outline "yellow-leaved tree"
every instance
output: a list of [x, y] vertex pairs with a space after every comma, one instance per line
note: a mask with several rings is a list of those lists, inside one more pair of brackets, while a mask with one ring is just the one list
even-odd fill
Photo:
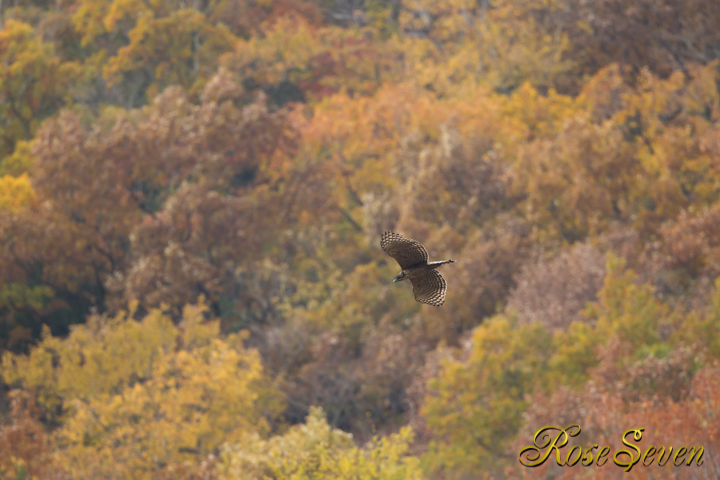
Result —
[[223, 480], [290, 480], [330, 479], [335, 480], [363, 480], [367, 479], [386, 480], [396, 479], [419, 480], [423, 478], [418, 458], [407, 454], [414, 435], [410, 427], [402, 428], [399, 433], [371, 441], [363, 448], [356, 447], [351, 435], [328, 425], [322, 408], [311, 408], [305, 424], [295, 425], [286, 434], [275, 436], [265, 441], [257, 435], [245, 438], [241, 443], [226, 446], [221, 456], [220, 470]]
[[200, 468], [200, 462], [227, 441], [237, 442], [250, 434], [267, 435], [270, 420], [283, 410], [283, 400], [264, 374], [257, 351], [243, 348], [244, 334], [235, 334], [220, 338], [219, 321], [203, 321], [207, 308], [202, 304], [185, 307], [179, 328], [161, 309], [151, 310], [140, 322], [132, 319], [133, 311], [110, 318], [91, 315], [87, 324], [74, 328], [68, 338], [62, 339], [45, 334], [40, 344], [27, 356], [5, 353], [1, 372], [7, 383], [22, 387], [37, 395], [39, 405], [47, 416], [63, 422], [55, 434], [58, 458], [63, 467], [76, 478], [155, 478], [179, 468]]
[[72, 62], [63, 62], [56, 56], [52, 45], [44, 42], [30, 24], [15, 20], [8, 20], [0, 31], [0, 117], [0, 173], [3, 169], [4, 157], [12, 154], [17, 143], [32, 138], [41, 120], [53, 114], [70, 101], [70, 90], [78, 72], [78, 65]]
[[28, 175], [25, 173], [16, 178], [10, 175], [0, 176], [0, 211], [13, 212], [23, 209], [30, 205], [35, 200], [35, 195]]
[[196, 2], [192, 5], [172, 0], [155, 0], [147, 2], [132, 0], [78, 0], [72, 20], [75, 29], [81, 36], [82, 47], [99, 46], [97, 53], [87, 61], [87, 67], [96, 68], [110, 86], [122, 85], [120, 97], [127, 106], [139, 106], [170, 85], [178, 84], [188, 89], [200, 87], [213, 74], [218, 55], [231, 50], [236, 38], [224, 23], [211, 19], [216, 2], [203, 2], [207, 8], [202, 8], [201, 2]]

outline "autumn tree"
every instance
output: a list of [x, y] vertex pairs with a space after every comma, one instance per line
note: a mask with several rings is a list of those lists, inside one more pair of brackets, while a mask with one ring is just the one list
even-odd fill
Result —
[[282, 399], [263, 372], [257, 352], [243, 348], [241, 334], [220, 338], [219, 322], [204, 320], [205, 308], [201, 305], [185, 307], [180, 327], [176, 327], [168, 316], [159, 310], [153, 310], [140, 322], [133, 321], [131, 312], [122, 312], [114, 317], [91, 317], [87, 324], [75, 328], [67, 339], [52, 337], [47, 330], [42, 342], [27, 356], [17, 356], [7, 353], [3, 358], [2, 374], [6, 382], [19, 386], [37, 395], [45, 416], [63, 420], [62, 427], [55, 432], [58, 458], [64, 468], [79, 478], [91, 478], [116, 472], [124, 478], [151, 478], [186, 461], [197, 464], [226, 441], [238, 441], [252, 432], [267, 434], [271, 422], [282, 409]]
[[517, 313], [520, 322], [529, 322], [538, 321], [550, 330], [565, 330], [574, 321], [582, 320], [582, 312], [588, 303], [596, 300], [598, 293], [602, 287], [605, 274], [605, 262], [602, 253], [588, 244], [577, 244], [569, 251], [561, 252], [558, 257], [551, 259], [542, 259], [534, 264], [526, 264], [516, 278], [516, 286], [508, 298], [507, 307]]
[[6, 421], [0, 428], [0, 444], [2, 448], [0, 455], [0, 472], [9, 478], [36, 478], [62, 480], [70, 478], [53, 456], [54, 443], [51, 436], [45, 431], [45, 427], [38, 419], [39, 413], [34, 396], [25, 390], [12, 390], [8, 396], [10, 403], [10, 413]]
[[72, 18], [74, 29], [81, 35], [81, 46], [86, 48], [94, 44], [99, 45], [86, 55], [85, 65], [108, 83], [98, 88], [108, 88], [107, 100], [128, 107], [136, 107], [146, 103], [167, 86], [180, 85], [195, 95], [200, 95], [203, 86], [216, 71], [218, 59], [223, 53], [231, 51], [238, 39], [256, 34], [261, 23], [274, 17], [294, 12], [311, 21], [317, 21], [319, 14], [312, 4], [300, 1], [284, 0], [264, 2], [229, 0], [198, 1], [190, 3], [168, 0], [141, 2], [122, 0], [75, 0]]
[[2, 141], [0, 148], [0, 169], [8, 156], [13, 153], [18, 142], [31, 139], [42, 120], [53, 114], [70, 101], [71, 85], [77, 74], [77, 65], [63, 62], [55, 56], [51, 45], [43, 42], [30, 25], [20, 21], [8, 20], [0, 31], [0, 62], [3, 66], [0, 70], [0, 95], [3, 99], [0, 103], [0, 137]]
[[[20, 212], [3, 213], [0, 228], [3, 232], [3, 283], [19, 283], [44, 289], [45, 299], [38, 304], [17, 304], [7, 313], [8, 325], [19, 323], [37, 337], [43, 324], [49, 324], [56, 335], [66, 332], [67, 324], [79, 322], [92, 305], [100, 310], [115, 309], [131, 298], [142, 300], [142, 308], [157, 306], [164, 300], [178, 310], [188, 299], [205, 293], [218, 313], [218, 290], [198, 278], [174, 278], [175, 290], [190, 288], [190, 297], [169, 297], [146, 289], [134, 290], [156, 274], [140, 266], [157, 264], [157, 251], [171, 253], [174, 241], [188, 242], [184, 261], [207, 263], [214, 273], [227, 268], [228, 256], [238, 252], [237, 234], [251, 240], [258, 250], [264, 241], [252, 232], [271, 233], [249, 227], [254, 218], [269, 220], [273, 213], [253, 210], [261, 198], [248, 195], [250, 191], [269, 193], [266, 175], [257, 173], [269, 163], [274, 152], [292, 148], [292, 134], [281, 113], [270, 112], [262, 103], [239, 108], [231, 101], [243, 90], [222, 74], [207, 85], [201, 105], [193, 104], [180, 89], [170, 89], [145, 111], [107, 111], [97, 126], [91, 128], [79, 113], [66, 112], [45, 124], [33, 143], [33, 186], [38, 202]], [[237, 220], [234, 229], [227, 219], [216, 216], [205, 226], [195, 224], [201, 217], [194, 209], [199, 195], [211, 210], [224, 203], [226, 214]], [[187, 236], [199, 225], [200, 238], [191, 239]], [[226, 246], [208, 250], [221, 237]], [[270, 200], [264, 202], [270, 209], [280, 205]], [[244, 249], [249, 258], [253, 253], [249, 243]], [[157, 229], [166, 229], [168, 233], [159, 235]], [[190, 223], [180, 223], [183, 214]], [[174, 212], [170, 218], [163, 210]], [[234, 278], [233, 268], [227, 273]], [[195, 272], [202, 277], [202, 268]]]
[[242, 443], [226, 445], [222, 453], [221, 478], [229, 480], [274, 479], [274, 480], [319, 478], [324, 479], [393, 479], [397, 478], [424, 479], [418, 458], [408, 454], [408, 444], [414, 439], [410, 428], [403, 428], [399, 433], [369, 442], [362, 448], [358, 448], [354, 443], [351, 435], [331, 427], [324, 418], [322, 409], [315, 408], [310, 411], [305, 424], [296, 425], [286, 433], [264, 441], [256, 436], [247, 437]]
[[269, 21], [262, 33], [237, 43], [233, 52], [225, 54], [220, 61], [223, 66], [236, 73], [246, 87], [252, 89], [262, 88], [275, 103], [316, 101], [345, 89], [350, 94], [370, 95], [385, 83], [392, 83], [403, 78], [402, 51], [395, 46], [378, 41], [378, 33], [370, 28], [344, 29], [328, 26], [317, 26], [297, 14]]
[[659, 2], [640, 1], [629, 4], [614, 0], [604, 0], [590, 4], [572, 0], [567, 2], [567, 19], [564, 25], [571, 40], [571, 51], [584, 67], [585, 72], [594, 73], [610, 63], [616, 62], [631, 66], [637, 72], [645, 67], [664, 77], [677, 70], [686, 72], [695, 64], [710, 64], [720, 57], [720, 38], [712, 26], [720, 16], [720, 10], [715, 2], [700, 0], [686, 2], [671, 0]]

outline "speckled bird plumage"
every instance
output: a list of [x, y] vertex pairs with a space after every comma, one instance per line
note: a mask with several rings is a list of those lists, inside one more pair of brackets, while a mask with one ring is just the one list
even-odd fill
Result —
[[413, 287], [413, 291], [416, 301], [438, 307], [444, 304], [447, 290], [447, 285], [444, 279], [436, 269], [443, 264], [456, 262], [452, 260], [448, 260], [436, 262], [428, 262], [428, 252], [421, 243], [392, 232], [384, 232], [381, 238], [381, 248], [389, 255], [397, 261], [402, 270], [395, 278], [393, 282], [409, 279]]

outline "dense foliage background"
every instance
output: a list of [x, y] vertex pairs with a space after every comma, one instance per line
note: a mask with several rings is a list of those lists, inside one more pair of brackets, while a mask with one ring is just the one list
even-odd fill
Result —
[[[5, 0], [0, 3], [0, 373], [0, 477], [11, 479], [361, 479], [590, 478], [714, 478], [720, 476], [720, 73], [720, 2], [706, 0]], [[637, 467], [626, 476], [618, 466], [523, 469], [516, 455], [539, 427], [580, 423], [580, 444], [619, 446], [622, 431], [645, 427], [644, 445], [704, 445], [703, 467]], [[379, 249], [379, 234], [389, 229], [424, 242], [433, 257], [459, 260], [442, 271], [449, 284], [448, 303], [439, 309], [416, 304], [407, 285], [390, 283], [399, 267]]]

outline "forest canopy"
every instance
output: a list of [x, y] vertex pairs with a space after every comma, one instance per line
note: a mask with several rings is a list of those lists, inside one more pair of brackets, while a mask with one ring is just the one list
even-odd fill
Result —
[[[711, 0], [447, 0], [5, 0], [0, 9], [0, 477], [20, 479], [374, 479], [575, 478], [576, 471], [549, 465], [530, 470], [517, 463], [517, 453], [543, 425], [582, 425], [582, 442], [620, 447], [622, 431], [644, 427], [643, 445], [704, 445], [705, 463], [682, 478], [719, 476], [720, 345], [720, 4]], [[391, 284], [400, 268], [379, 248], [380, 234], [389, 230], [423, 242], [432, 257], [458, 260], [443, 271], [449, 287], [442, 309], [418, 304], [406, 285]], [[674, 468], [633, 469], [632, 478], [675, 478]], [[623, 475], [621, 468], [584, 469], [587, 478], [607, 479]]]

